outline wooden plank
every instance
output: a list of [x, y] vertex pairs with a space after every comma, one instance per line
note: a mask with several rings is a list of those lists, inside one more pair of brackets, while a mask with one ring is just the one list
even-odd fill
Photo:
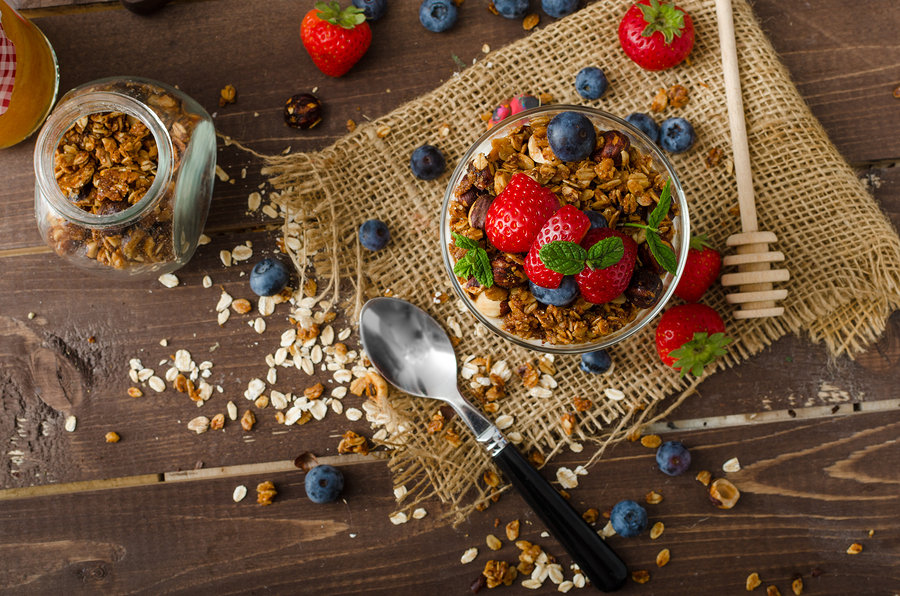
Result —
[[[442, 509], [435, 503], [423, 503], [428, 517], [395, 527], [387, 519], [395, 509], [387, 467], [376, 463], [342, 467], [346, 482], [342, 502], [314, 506], [305, 497], [301, 472], [273, 473], [0, 502], [4, 530], [2, 591], [10, 596], [52, 593], [205, 595], [254, 593], [293, 594], [464, 593], [489, 559], [517, 562], [518, 550], [503, 536], [505, 523], [520, 519], [521, 538], [536, 543], [558, 559], [570, 580], [569, 559], [516, 495], [508, 494], [455, 530], [438, 521]], [[649, 569], [651, 581], [642, 586], [629, 581], [620, 593], [663, 596], [743, 594], [746, 577], [753, 572], [786, 595], [796, 574], [802, 576], [808, 594], [891, 594], [900, 579], [895, 563], [900, 449], [894, 440], [900, 427], [900, 411], [875, 415], [859, 414], [822, 421], [795, 421], [748, 428], [671, 434], [664, 437], [688, 442], [694, 458], [689, 474], [669, 478], [656, 469], [653, 451], [633, 442], [619, 445], [570, 492], [574, 508], [605, 510], [623, 498], [642, 502], [651, 490], [663, 495], [662, 503], [647, 506], [651, 524], [662, 521], [666, 530], [658, 539], [609, 537], [609, 542], [633, 570]], [[744, 469], [727, 475], [743, 493], [734, 510], [714, 509], [694, 474], [705, 468], [720, 477], [723, 462], [738, 456]], [[279, 491], [272, 506], [254, 504], [254, 486], [269, 479]], [[573, 468], [585, 459], [569, 452], [544, 473], [551, 478], [560, 463]], [[480, 551], [474, 562], [463, 567], [458, 560], [464, 551], [474, 546]], [[242, 503], [232, 502], [233, 488], [242, 483], [251, 491]], [[489, 532], [501, 538], [504, 546], [494, 553], [484, 546]], [[671, 549], [671, 563], [660, 569], [654, 559], [662, 548]], [[851, 543], [863, 544], [863, 553], [853, 556], [845, 553]], [[503, 593], [527, 594], [518, 581]], [[556, 591], [548, 581], [543, 592]], [[824, 574], [812, 579], [815, 568]]]

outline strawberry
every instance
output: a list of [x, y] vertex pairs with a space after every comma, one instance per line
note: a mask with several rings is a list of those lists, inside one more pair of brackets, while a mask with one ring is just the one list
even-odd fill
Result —
[[586, 301], [596, 304], [609, 302], [624, 292], [628, 285], [634, 270], [637, 254], [637, 245], [633, 239], [626, 234], [610, 228], [597, 228], [589, 232], [581, 242], [581, 246], [587, 250], [607, 238], [616, 237], [621, 239], [624, 250], [621, 258], [613, 264], [604, 268], [592, 268], [589, 261], [587, 266], [579, 273], [574, 276], [583, 297]]
[[572, 205], [566, 205], [561, 208], [544, 224], [532, 244], [524, 263], [524, 270], [529, 280], [540, 287], [555, 289], [559, 287], [564, 275], [549, 268], [540, 259], [539, 252], [542, 247], [554, 241], [564, 241], [579, 243], [590, 228], [590, 221], [586, 215]]
[[686, 58], [693, 48], [695, 34], [691, 17], [681, 8], [664, 0], [641, 0], [627, 11], [619, 24], [618, 35], [620, 43], [627, 56], [644, 69], [654, 71], [665, 70], [678, 64]]
[[346, 73], [366, 52], [371, 42], [372, 34], [362, 10], [352, 6], [342, 10], [337, 2], [317, 2], [314, 9], [307, 13], [301, 22], [301, 41], [319, 70], [329, 76], [338, 77]]
[[485, 221], [485, 231], [490, 242], [501, 251], [511, 253], [523, 253], [528, 251], [543, 226], [559, 208], [559, 201], [554, 193], [541, 185], [529, 176], [521, 172], [513, 175], [504, 189], [494, 200], [488, 210]]
[[732, 340], [724, 335], [725, 327], [721, 318], [715, 310], [703, 304], [682, 304], [669, 309], [662, 315], [656, 330], [655, 340], [657, 350], [663, 362], [681, 372], [682, 377], [689, 372], [698, 377], [702, 375], [705, 366], [727, 352], [726, 345]]
[[708, 244], [706, 234], [692, 237], [684, 270], [674, 293], [687, 302], [698, 302], [703, 295], [718, 277], [721, 267], [722, 259], [720, 254]]

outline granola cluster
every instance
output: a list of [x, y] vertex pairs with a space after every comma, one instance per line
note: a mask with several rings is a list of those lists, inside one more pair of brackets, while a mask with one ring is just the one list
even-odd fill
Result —
[[[646, 225], [649, 215], [657, 204], [666, 180], [653, 166], [652, 158], [630, 144], [628, 137], [617, 131], [597, 131], [597, 148], [589, 158], [577, 163], [559, 161], [549, 146], [546, 130], [551, 116], [540, 116], [512, 129], [504, 136], [492, 139], [490, 153], [476, 155], [455, 189], [449, 208], [449, 227], [452, 232], [476, 241], [487, 250], [495, 285], [485, 289], [474, 277], [456, 279], [485, 316], [501, 319], [503, 329], [521, 338], [562, 345], [592, 342], [618, 331], [634, 320], [642, 309], [651, 307], [659, 297], [663, 269], [650, 252], [642, 229], [622, 226], [629, 223]], [[525, 254], [502, 253], [488, 241], [484, 231], [485, 217], [494, 198], [502, 192], [514, 173], [526, 173], [555, 194], [562, 205], [570, 204], [581, 210], [592, 210], [603, 214], [610, 227], [631, 235], [639, 246], [639, 264], [625, 293], [608, 303], [592, 304], [580, 296], [567, 307], [540, 304], [529, 290], [523, 266]], [[672, 221], [679, 213], [675, 202], [658, 228], [662, 240], [671, 247], [675, 232]], [[454, 240], [448, 247], [454, 262], [467, 254]]]
[[[145, 123], [130, 115], [119, 112], [103, 112], [80, 117], [61, 137], [54, 156], [54, 173], [60, 189], [71, 203], [89, 214], [111, 216], [130, 208], [144, 198], [155, 180], [159, 163], [157, 141]], [[48, 239], [56, 254], [89, 259], [116, 269], [126, 269], [134, 266], [170, 262], [175, 258], [173, 235], [174, 181], [140, 220], [124, 226], [90, 229], [52, 215]], [[155, 86], [116, 82], [111, 89], [88, 89], [84, 91], [114, 91], [126, 94], [144, 103], [159, 114], [171, 137], [173, 152], [172, 174], [177, 173], [199, 116], [187, 113], [181, 99]]]

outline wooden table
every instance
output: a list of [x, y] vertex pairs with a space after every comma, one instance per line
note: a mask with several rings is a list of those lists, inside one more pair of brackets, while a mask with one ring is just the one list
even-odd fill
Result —
[[[220, 144], [219, 161], [234, 183], [217, 183], [206, 232], [212, 238], [178, 274], [182, 285], [168, 290], [155, 281], [122, 285], [85, 277], [45, 250], [33, 222], [32, 140], [0, 155], [0, 461], [0, 593], [17, 594], [464, 594], [490, 557], [515, 562], [519, 551], [510, 544], [491, 554], [484, 539], [514, 519], [521, 519], [523, 538], [540, 544], [568, 569], [569, 559], [519, 498], [513, 494], [454, 529], [441, 519], [441, 505], [426, 502], [427, 517], [395, 527], [387, 518], [395, 509], [390, 475], [383, 459], [336, 455], [338, 436], [349, 428], [368, 434], [365, 420], [354, 423], [335, 415], [301, 427], [282, 427], [265, 415], [250, 434], [236, 428], [197, 436], [185, 428], [198, 409], [177, 393], [128, 398], [128, 359], [138, 357], [151, 369], [180, 347], [214, 363], [212, 381], [224, 387], [227, 396], [204, 407], [206, 416], [224, 410], [224, 399], [239, 401], [248, 380], [262, 373], [268, 345], [240, 320], [219, 328], [214, 308], [220, 284], [236, 297], [252, 298], [246, 279], [253, 262], [224, 269], [218, 252], [251, 239], [257, 251], [273, 250], [276, 233], [264, 227], [274, 221], [247, 209], [247, 196], [262, 183], [259, 159]], [[632, 570], [648, 569], [652, 579], [642, 586], [630, 581], [621, 594], [712, 595], [743, 593], [746, 577], [753, 572], [786, 596], [799, 575], [808, 594], [894, 594], [900, 591], [900, 446], [900, 318], [893, 316], [883, 339], [855, 359], [830, 360], [824, 348], [790, 336], [737, 368], [715, 375], [658, 431], [693, 446], [694, 470], [719, 471], [725, 461], [737, 456], [744, 469], [729, 475], [744, 493], [737, 507], [726, 512], [711, 507], [693, 476], [667, 478], [656, 470], [652, 451], [636, 443], [619, 444], [571, 493], [578, 510], [603, 509], [656, 490], [665, 500], [649, 507], [652, 522], [666, 523], [661, 538], [609, 539]], [[526, 34], [519, 22], [493, 17], [475, 0], [462, 6], [460, 22], [446, 35], [425, 35], [416, 19], [417, 1], [395, 0], [375, 29], [375, 44], [350, 74], [335, 80], [318, 73], [301, 46], [298, 26], [308, 4], [284, 0], [178, 1], [150, 18], [139, 18], [111, 3], [90, 4], [80, 0], [20, 0], [19, 5], [46, 33], [59, 55], [62, 89], [116, 73], [150, 77], [178, 86], [216, 114], [218, 129], [263, 153], [321, 149], [345, 132], [345, 121], [377, 117], [438, 85], [481, 54], [484, 43], [496, 49]], [[756, 0], [754, 9], [814, 113], [894, 222], [900, 222], [900, 101], [891, 96], [900, 81], [897, 39], [900, 11], [892, 0], [802, 2]], [[341, 502], [318, 506], [309, 502], [292, 458], [307, 450], [341, 466], [348, 482]], [[308, 133], [285, 128], [280, 112], [287, 96], [316, 88], [327, 109], [323, 123]], [[254, 486], [272, 480], [279, 494], [270, 508], [254, 504]], [[219, 108], [219, 90], [229, 83], [237, 87], [238, 103]], [[587, 450], [553, 460], [572, 468], [590, 457]], [[474, 563], [461, 565], [461, 553], [475, 545], [482, 551]], [[309, 378], [282, 371], [285, 384], [306, 387]], [[671, 563], [659, 570], [654, 561], [661, 548], [671, 549]], [[232, 501], [232, 491], [242, 483], [252, 492], [241, 504]], [[69, 413], [78, 416], [75, 433], [62, 430]], [[119, 444], [103, 442], [108, 430], [122, 435]], [[861, 555], [846, 554], [852, 542], [864, 545]], [[205, 290], [200, 282], [207, 273], [216, 285]], [[526, 593], [518, 581], [507, 593]]]

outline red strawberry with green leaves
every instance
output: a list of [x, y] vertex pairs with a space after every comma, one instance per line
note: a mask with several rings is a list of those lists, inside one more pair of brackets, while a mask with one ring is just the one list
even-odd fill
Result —
[[532, 283], [545, 288], [558, 289], [564, 275], [547, 267], [541, 260], [539, 255], [541, 248], [552, 242], [561, 241], [579, 243], [590, 228], [590, 221], [585, 214], [572, 205], [565, 205], [557, 211], [543, 226], [532, 244], [524, 263], [525, 274]]
[[687, 302], [698, 302], [711, 285], [718, 277], [721, 268], [722, 258], [718, 251], [711, 247], [707, 240], [707, 236], [704, 234], [691, 238], [689, 249], [684, 270], [674, 293]]
[[554, 193], [541, 185], [529, 176], [521, 172], [513, 175], [504, 189], [494, 200], [488, 210], [485, 220], [485, 231], [490, 242], [499, 250], [509, 253], [523, 253], [528, 252], [534, 240], [546, 222], [559, 208], [559, 201]]
[[[588, 251], [587, 266], [574, 276], [583, 297], [586, 301], [596, 304], [602, 304], [612, 300], [624, 292], [628, 285], [634, 271], [638, 247], [634, 240], [626, 234], [610, 228], [598, 228], [588, 232], [581, 242], [581, 247]], [[592, 253], [598, 254], [601, 250], [604, 254], [609, 250], [616, 249], [610, 258], [604, 260], [591, 258]], [[619, 259], [614, 257], [620, 255]]]
[[725, 327], [720, 315], [713, 309], [703, 304], [682, 304], [669, 309], [662, 316], [657, 327], [655, 338], [657, 350], [663, 362], [681, 372], [682, 378], [689, 372], [699, 378], [702, 374], [705, 366], [727, 352], [726, 345], [732, 341], [724, 335]]
[[316, 66], [327, 76], [338, 77], [346, 73], [367, 51], [371, 42], [372, 34], [362, 10], [352, 6], [342, 10], [337, 2], [317, 2], [314, 9], [307, 13], [301, 22], [301, 40]]
[[695, 34], [692, 19], [684, 10], [670, 2], [663, 0], [641, 0], [627, 11], [619, 25], [618, 32], [619, 41], [626, 55], [645, 70], [657, 71], [669, 69], [683, 61], [693, 49]]

